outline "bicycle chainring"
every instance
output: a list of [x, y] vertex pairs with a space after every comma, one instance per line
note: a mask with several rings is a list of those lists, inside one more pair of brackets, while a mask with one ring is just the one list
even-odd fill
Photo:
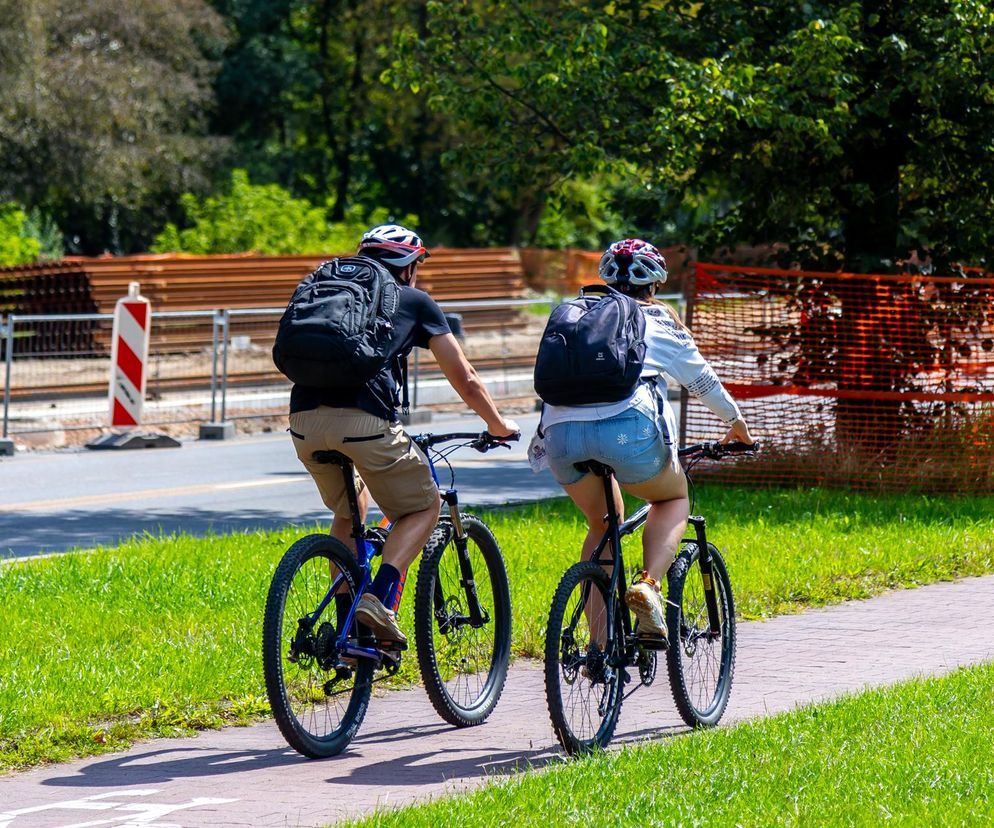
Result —
[[646, 687], [651, 686], [655, 679], [657, 670], [657, 655], [656, 651], [639, 648], [636, 661], [638, 667], [641, 684]]
[[327, 621], [320, 624], [314, 639], [314, 647], [317, 663], [321, 670], [328, 671], [334, 666], [337, 660], [337, 649], [335, 645], [336, 631], [333, 625]]

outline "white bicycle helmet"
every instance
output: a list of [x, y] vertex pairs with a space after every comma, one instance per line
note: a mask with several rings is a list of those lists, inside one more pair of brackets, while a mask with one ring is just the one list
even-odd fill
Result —
[[358, 248], [359, 253], [375, 251], [375, 257], [384, 264], [401, 268], [416, 262], [421, 262], [430, 255], [419, 236], [414, 232], [400, 225], [392, 224], [383, 224], [369, 229], [361, 238]]
[[626, 283], [639, 286], [665, 282], [668, 276], [665, 258], [653, 245], [640, 239], [624, 239], [611, 244], [602, 257], [598, 269], [599, 275], [607, 284]]

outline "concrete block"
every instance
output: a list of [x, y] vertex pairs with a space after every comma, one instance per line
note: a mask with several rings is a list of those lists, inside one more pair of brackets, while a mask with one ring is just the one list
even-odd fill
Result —
[[203, 423], [199, 425], [199, 439], [204, 440], [225, 440], [234, 438], [236, 434], [235, 425], [230, 421], [221, 422]]

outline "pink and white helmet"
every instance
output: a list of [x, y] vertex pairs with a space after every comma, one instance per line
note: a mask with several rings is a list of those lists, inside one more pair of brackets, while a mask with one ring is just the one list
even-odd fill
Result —
[[640, 239], [624, 239], [611, 244], [602, 257], [598, 269], [600, 277], [608, 284], [625, 283], [640, 286], [665, 282], [668, 276], [665, 258], [652, 244]]
[[383, 224], [369, 229], [361, 238], [358, 248], [358, 252], [376, 251], [375, 257], [384, 264], [402, 268], [416, 261], [421, 262], [430, 255], [419, 236], [414, 232], [400, 225], [394, 224]]

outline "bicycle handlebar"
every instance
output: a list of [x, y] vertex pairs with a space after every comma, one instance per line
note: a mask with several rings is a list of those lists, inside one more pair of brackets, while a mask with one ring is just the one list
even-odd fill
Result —
[[723, 444], [718, 441], [709, 441], [688, 446], [679, 450], [677, 455], [681, 458], [690, 458], [701, 456], [716, 460], [735, 455], [754, 455], [760, 451], [761, 446], [759, 442], [751, 444], [738, 441]]
[[458, 440], [465, 440], [470, 441], [468, 445], [478, 451], [484, 453], [499, 446], [510, 449], [509, 443], [520, 440], [520, 431], [504, 437], [496, 437], [487, 431], [477, 433], [462, 433], [434, 434], [426, 433], [411, 437], [423, 450], [443, 443]]

